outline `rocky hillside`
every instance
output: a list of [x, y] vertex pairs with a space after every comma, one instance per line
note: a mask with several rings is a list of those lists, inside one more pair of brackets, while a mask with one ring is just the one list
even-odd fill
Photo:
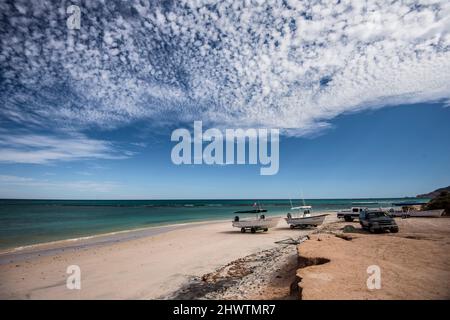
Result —
[[438, 196], [444, 191], [450, 192], [450, 186], [447, 187], [441, 188], [440, 188], [436, 190], [429, 193], [417, 195], [416, 197], [419, 198], [425, 198], [432, 199]]

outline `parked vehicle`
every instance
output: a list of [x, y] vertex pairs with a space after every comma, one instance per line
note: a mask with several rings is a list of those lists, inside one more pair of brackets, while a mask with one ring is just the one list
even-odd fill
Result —
[[342, 219], [343, 219], [347, 222], [351, 222], [355, 219], [359, 219], [360, 214], [363, 210], [364, 211], [369, 209], [366, 207], [353, 207], [349, 210], [342, 210], [337, 212], [337, 218]]
[[394, 219], [385, 212], [381, 210], [365, 210], [360, 212], [359, 219], [361, 225], [363, 229], [367, 229], [372, 233], [376, 233], [386, 231], [388, 230], [393, 233], [398, 233], [399, 229]]

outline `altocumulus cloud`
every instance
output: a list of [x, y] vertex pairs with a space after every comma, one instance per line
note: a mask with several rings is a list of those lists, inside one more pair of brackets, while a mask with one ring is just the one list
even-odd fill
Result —
[[[284, 128], [297, 135], [307, 134], [327, 127], [330, 119], [343, 113], [403, 103], [444, 100], [448, 101], [450, 93], [450, 2], [445, 0], [409, 1], [362, 1], [358, 0], [308, 1], [279, 0], [171, 1], [16, 1], [0, 3], [1, 27], [0, 59], [1, 67], [0, 89], [1, 117], [12, 123], [37, 126], [47, 124], [49, 118], [61, 127], [68, 126], [82, 130], [86, 128], [116, 128], [145, 118], [154, 123], [174, 124], [199, 120], [218, 126], [263, 126]], [[81, 8], [81, 30], [68, 30], [66, 26], [66, 6], [77, 3]]]

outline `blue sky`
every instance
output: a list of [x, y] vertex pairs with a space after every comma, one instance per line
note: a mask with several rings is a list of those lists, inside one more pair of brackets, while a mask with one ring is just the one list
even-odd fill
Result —
[[[325, 4], [318, 1], [188, 1], [178, 2], [112, 1], [107, 4], [90, 1], [71, 1], [81, 8], [81, 29], [68, 30], [65, 3], [42, 1], [31, 3], [19, 0], [1, 3], [0, 85], [0, 198], [91, 198], [95, 199], [220, 198], [287, 198], [296, 196], [302, 190], [306, 198], [412, 196], [450, 184], [450, 147], [448, 143], [450, 112], [450, 3], [446, 1], [400, 3], [347, 1]], [[229, 165], [225, 166], [187, 165], [175, 166], [170, 159], [172, 130], [191, 126], [195, 120], [202, 120], [205, 128], [280, 128], [280, 171], [274, 176], [260, 176], [259, 165]]]
[[[231, 165], [227, 166], [185, 165], [177, 166], [171, 163], [170, 152], [175, 143], [170, 141], [170, 136], [163, 134], [140, 140], [141, 145], [133, 148], [133, 155], [125, 159], [67, 161], [44, 164], [1, 164], [0, 171], [2, 179], [1, 192], [4, 197], [37, 198], [151, 199], [166, 198], [286, 198], [298, 196], [301, 189], [308, 198], [366, 197], [395, 197], [412, 196], [450, 184], [450, 148], [448, 141], [450, 134], [450, 108], [437, 104], [405, 105], [341, 116], [332, 121], [332, 127], [314, 137], [280, 137], [280, 170], [275, 176], [260, 176], [259, 165]], [[123, 145], [130, 144], [126, 136], [134, 136], [131, 128], [112, 135], [123, 141]]]

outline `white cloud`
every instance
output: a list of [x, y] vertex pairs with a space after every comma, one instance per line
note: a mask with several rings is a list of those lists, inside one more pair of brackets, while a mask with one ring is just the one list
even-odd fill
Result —
[[0, 175], [0, 183], [5, 184], [21, 184], [33, 181], [33, 179], [29, 178], [15, 176], [9, 175]]
[[29, 133], [13, 134], [0, 130], [0, 163], [22, 163], [41, 164], [50, 163], [56, 161], [61, 161], [95, 159], [125, 159], [132, 155], [129, 151], [119, 151], [112, 143], [100, 140], [91, 139], [81, 134], [61, 135], [56, 136], [33, 134]]
[[74, 192], [80, 192], [89, 194], [89, 192], [104, 193], [109, 193], [119, 189], [120, 185], [116, 182], [112, 181], [91, 181], [87, 180], [73, 181], [51, 181], [43, 179], [37, 179], [26, 177], [7, 175], [0, 175], [0, 190], [2, 190], [9, 193], [13, 187], [20, 187], [20, 190], [25, 190], [24, 188], [39, 189], [35, 192], [48, 191], [56, 191], [60, 192], [62, 190], [67, 193]]
[[[137, 120], [148, 119], [150, 124], [174, 124], [199, 120], [218, 126], [266, 126], [293, 129], [296, 134], [308, 134], [329, 126], [328, 121], [339, 114], [401, 103], [446, 100], [450, 99], [450, 2], [442, 0], [392, 2], [383, 0], [363, 2], [359, 0], [319, 1], [270, 0], [266, 1], [199, 1], [182, 0], [170, 3], [131, 1], [87, 2], [82, 9], [81, 31], [66, 30], [66, 12], [49, 1], [34, 2], [16, 1], [15, 7], [4, 2], [0, 8], [4, 19], [0, 55], [3, 81], [1, 85], [2, 117], [23, 124], [43, 125], [49, 119], [63, 126], [108, 128], [120, 126]], [[52, 153], [38, 158], [53, 158]]]

